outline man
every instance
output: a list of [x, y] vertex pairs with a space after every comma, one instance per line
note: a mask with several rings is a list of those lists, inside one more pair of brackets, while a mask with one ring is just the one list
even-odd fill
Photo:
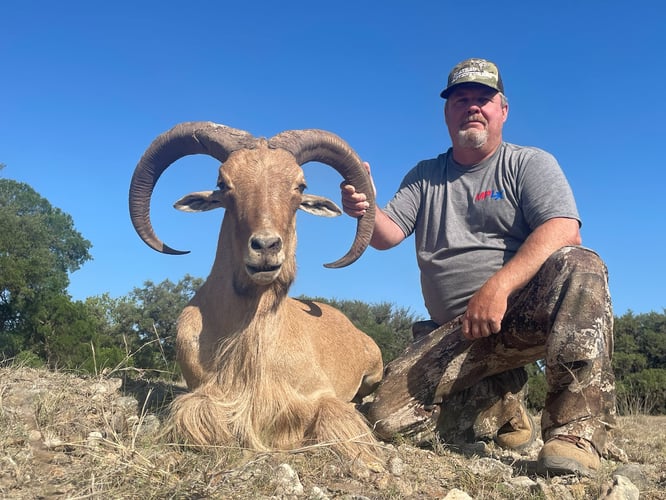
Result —
[[[484, 59], [467, 59], [454, 67], [440, 96], [445, 99], [444, 114], [453, 147], [436, 158], [420, 162], [406, 175], [393, 199], [377, 215], [371, 246], [387, 250], [414, 234], [424, 300], [432, 320], [419, 325], [428, 334], [391, 365], [368, 414], [378, 433], [387, 439], [397, 433], [415, 436], [435, 420], [441, 437], [467, 432], [467, 437], [491, 437], [506, 448], [523, 449], [534, 440], [534, 422], [524, 409], [525, 364], [544, 359], [548, 389], [541, 425], [544, 444], [537, 461], [538, 472], [551, 475], [574, 473], [591, 475], [598, 470], [615, 414], [614, 379], [611, 368], [613, 319], [605, 265], [593, 251], [581, 247], [580, 220], [571, 189], [555, 158], [543, 150], [503, 142], [502, 131], [509, 109], [498, 67]], [[342, 201], [346, 214], [359, 218], [368, 206], [365, 195], [343, 183]]]

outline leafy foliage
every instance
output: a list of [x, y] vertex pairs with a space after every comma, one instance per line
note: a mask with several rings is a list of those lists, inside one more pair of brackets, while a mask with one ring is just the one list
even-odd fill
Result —
[[542, 362], [536, 362], [525, 367], [528, 374], [528, 391], [526, 401], [527, 406], [534, 411], [538, 411], [544, 408], [548, 388]]
[[630, 311], [620, 318], [616, 318], [614, 330], [615, 336], [615, 351], [613, 363], [616, 380], [619, 412], [626, 414], [640, 413], [661, 414], [666, 413], [666, 315], [653, 312], [635, 315]]
[[155, 369], [161, 366], [171, 372], [177, 371], [174, 366], [175, 356], [175, 344], [177, 321], [178, 317], [185, 306], [203, 282], [202, 278], [197, 278], [187, 275], [178, 282], [174, 283], [167, 279], [158, 284], [149, 281], [145, 282], [143, 288], [136, 288], [130, 293], [128, 308], [131, 315], [132, 347], [137, 349], [152, 340], [156, 340], [150, 348], [141, 350], [137, 356], [137, 362], [143, 366]]
[[175, 361], [175, 341], [178, 316], [198, 288], [203, 283], [202, 279], [187, 275], [175, 284], [167, 279], [158, 284], [146, 280], [142, 288], [134, 288], [128, 296], [115, 300], [106, 295], [88, 299], [89, 306], [95, 309], [97, 318], [102, 318], [105, 323], [104, 334], [109, 344], [125, 351], [127, 365], [151, 374], [167, 374], [174, 377], [179, 373]]
[[[68, 273], [74, 272], [85, 262], [91, 258], [89, 251], [91, 244], [75, 230], [71, 217], [52, 205], [26, 184], [7, 179], [0, 179], [0, 348], [6, 357], [13, 357], [24, 351], [32, 351], [51, 366], [58, 365], [65, 353], [57, 348], [60, 343], [63, 349], [68, 342], [72, 348], [83, 339], [85, 343], [94, 333], [94, 324], [88, 324], [80, 305], [71, 302], [66, 292], [69, 281]], [[87, 328], [93, 329], [84, 333]]]
[[85, 262], [91, 258], [89, 252], [90, 242], [83, 238], [74, 228], [71, 216], [54, 207], [26, 184], [7, 179], [0, 179], [0, 281], [3, 304], [20, 298], [24, 301], [32, 299], [41, 291], [45, 290], [63, 292], [69, 283], [68, 273], [76, 271]]

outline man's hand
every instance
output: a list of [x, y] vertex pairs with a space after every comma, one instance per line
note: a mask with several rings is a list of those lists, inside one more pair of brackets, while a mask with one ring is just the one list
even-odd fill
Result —
[[553, 218], [545, 222], [533, 230], [514, 256], [483, 285], [471, 298], [463, 318], [462, 330], [465, 337], [472, 339], [484, 337], [498, 333], [501, 329], [501, 324], [507, 309], [510, 295], [525, 286], [536, 274], [541, 266], [551, 254], [560, 248], [569, 245], [580, 245], [581, 241], [578, 220], [568, 218]]
[[363, 193], [357, 193], [355, 187], [350, 184], [342, 183], [341, 186], [341, 193], [343, 209], [346, 214], [352, 217], [358, 218], [364, 215], [369, 206], [366, 195]]
[[[355, 187], [343, 181], [340, 186], [342, 203], [344, 212], [349, 216], [357, 218], [363, 216], [369, 207], [369, 204], [365, 193], [356, 192]], [[370, 165], [365, 161], [363, 164], [370, 176]], [[373, 190], [376, 197], [376, 190], [371, 175], [370, 178]]]
[[505, 292], [490, 279], [473, 295], [468, 304], [467, 309], [462, 318], [462, 331], [464, 336], [469, 339], [477, 339], [499, 333], [501, 329], [501, 323], [508, 306], [508, 294]]

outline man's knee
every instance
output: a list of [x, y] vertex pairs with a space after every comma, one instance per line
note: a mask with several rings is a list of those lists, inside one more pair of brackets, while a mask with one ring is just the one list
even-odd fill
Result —
[[573, 271], [593, 273], [597, 273], [607, 277], [607, 268], [604, 262], [601, 258], [595, 251], [585, 247], [579, 246], [566, 246], [554, 252], [546, 262], [549, 264], [553, 264], [565, 271]]
[[[581, 246], [568, 246], [560, 249], [550, 256], [535, 279], [536, 293], [532, 298], [536, 298], [535, 307], [543, 307], [536, 304], [544, 304], [548, 305], [542, 312], [550, 314], [557, 311], [567, 313], [559, 319], [567, 318], [574, 324], [573, 328], [578, 330], [592, 318], [595, 322], [599, 318], [605, 318], [604, 322], [608, 325], [612, 324], [612, 309], [608, 284], [608, 273], [606, 265], [596, 252]], [[580, 320], [584, 324], [576, 325]]]

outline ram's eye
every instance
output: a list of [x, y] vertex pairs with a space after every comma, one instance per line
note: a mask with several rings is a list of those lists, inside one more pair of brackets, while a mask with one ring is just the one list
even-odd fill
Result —
[[297, 190], [302, 194], [307, 188], [306, 184], [302, 183], [298, 185]]
[[229, 187], [224, 181], [219, 181], [217, 184], [217, 188], [221, 191], [226, 191], [230, 188]]

